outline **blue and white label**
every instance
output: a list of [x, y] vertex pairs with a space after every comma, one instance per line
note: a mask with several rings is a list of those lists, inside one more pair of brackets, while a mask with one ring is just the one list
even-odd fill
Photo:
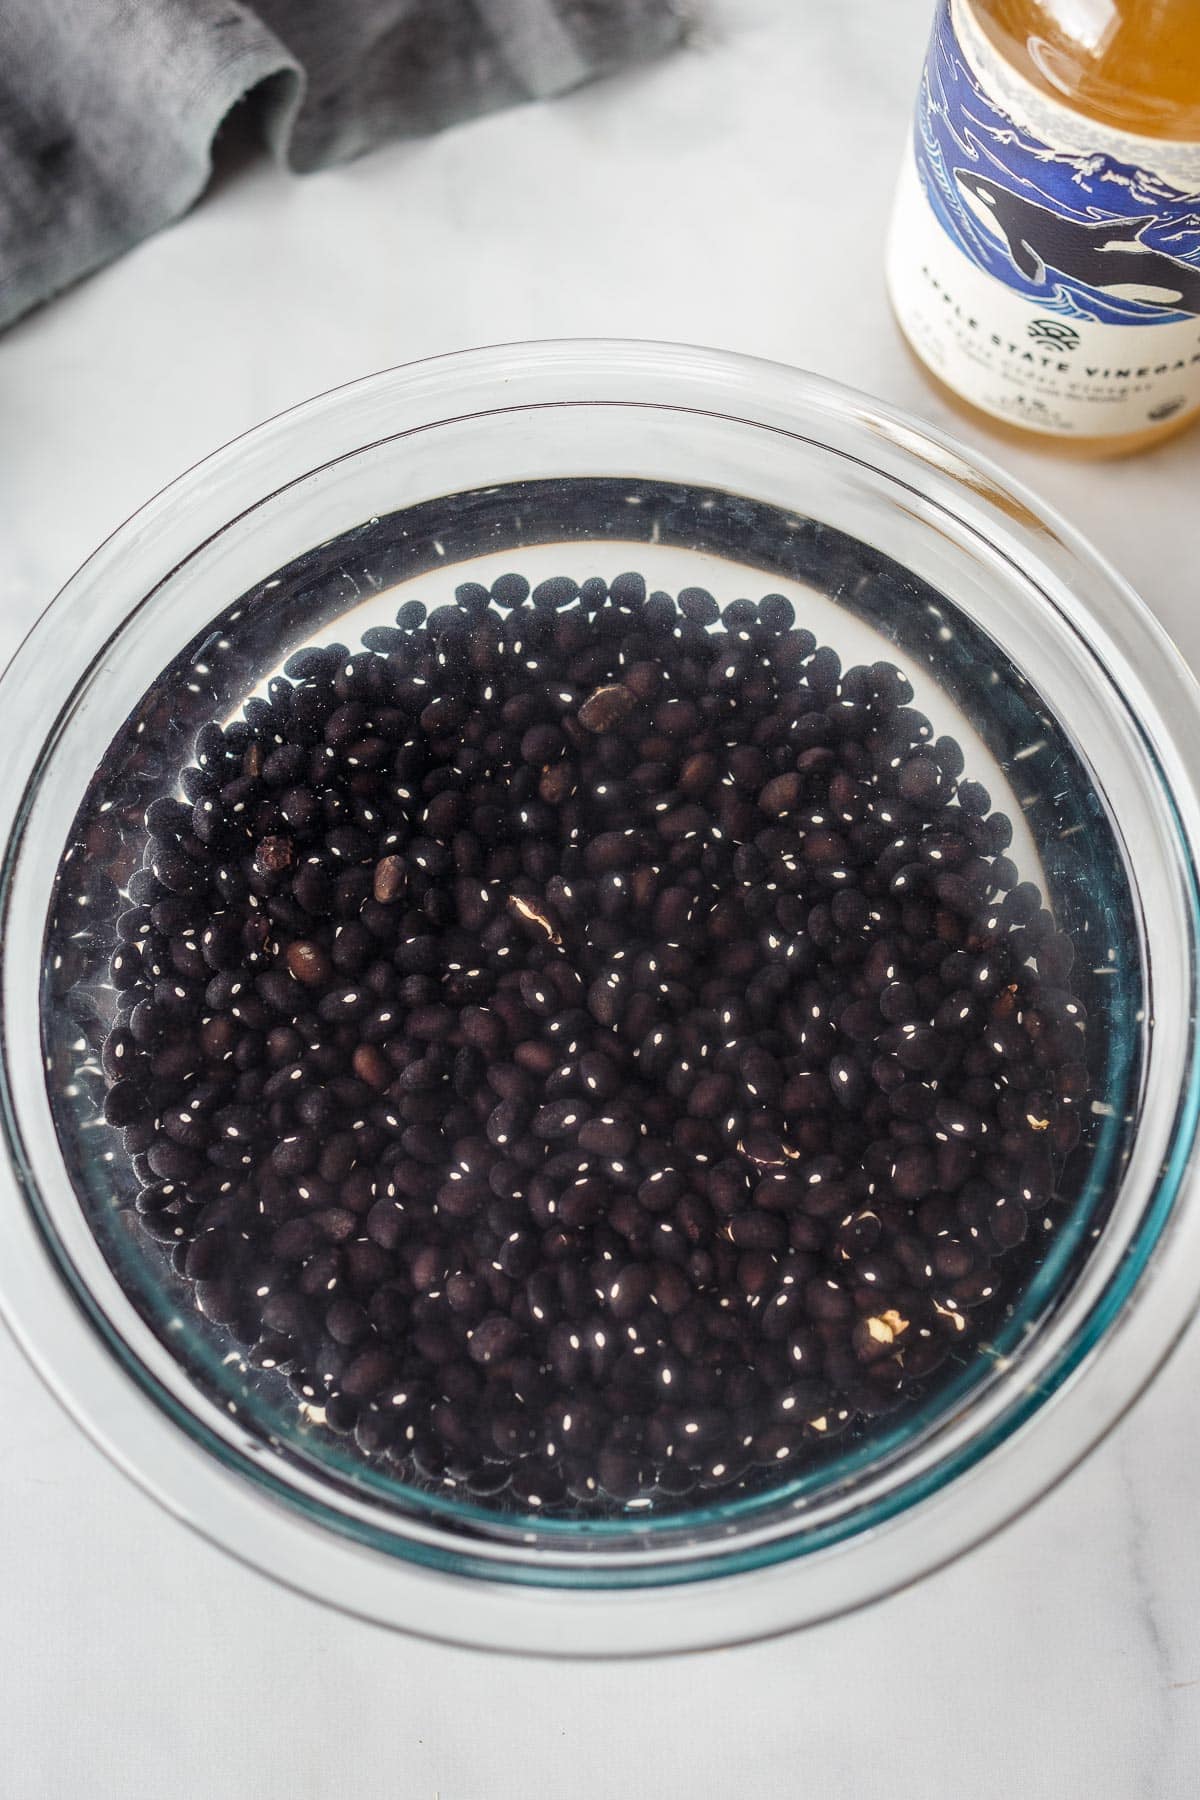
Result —
[[1050, 99], [999, 57], [971, 16], [967, 0], [940, 0], [918, 99], [911, 150], [902, 177], [889, 245], [888, 282], [900, 324], [933, 370], [972, 403], [1030, 429], [1085, 436], [1130, 433], [1200, 408], [1200, 147], [1117, 133]]

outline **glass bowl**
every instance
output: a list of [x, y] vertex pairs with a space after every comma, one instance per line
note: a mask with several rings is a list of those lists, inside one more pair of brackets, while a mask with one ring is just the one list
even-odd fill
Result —
[[[3, 1110], [6, 1157], [0, 1225], [0, 1303], [14, 1334], [50, 1387], [101, 1446], [169, 1509], [215, 1542], [294, 1587], [375, 1621], [478, 1647], [600, 1656], [680, 1650], [764, 1636], [852, 1609], [939, 1567], [1019, 1513], [1084, 1456], [1130, 1404], [1179, 1337], [1200, 1292], [1200, 1222], [1191, 1177], [1196, 1129], [1197, 846], [1200, 719], [1191, 677], [1138, 599], [1076, 536], [988, 466], [878, 404], [791, 369], [716, 352], [646, 343], [565, 342], [474, 351], [396, 369], [320, 397], [237, 440], [166, 489], [99, 549], [38, 622], [3, 679]], [[452, 1482], [405, 1483], [356, 1454], [269, 1371], [249, 1368], [244, 1347], [194, 1308], [167, 1260], [132, 1229], [130, 1160], [102, 1119], [98, 1051], [115, 1006], [107, 968], [125, 883], [140, 861], [143, 808], [173, 790], [200, 723], [233, 716], [303, 644], [356, 640], [412, 597], [443, 603], [461, 579], [489, 582], [508, 568], [582, 578], [634, 568], [670, 591], [700, 583], [721, 599], [778, 590], [845, 660], [895, 658], [937, 731], [951, 731], [1016, 828], [1011, 856], [1076, 946], [1075, 988], [1087, 1006], [1091, 1100], [1053, 1224], [1025, 1248], [1021, 1290], [919, 1401], [756, 1485], [585, 1516], [463, 1496]]]

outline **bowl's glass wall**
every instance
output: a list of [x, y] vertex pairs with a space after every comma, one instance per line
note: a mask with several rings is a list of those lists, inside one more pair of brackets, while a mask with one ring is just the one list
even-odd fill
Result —
[[[1064, 659], [1038, 591], [918, 496], [818, 446], [730, 419], [703, 419], [668, 408], [574, 406], [459, 420], [346, 457], [239, 518], [134, 610], [115, 653], [81, 690], [73, 716], [72, 761], [58, 770], [74, 796], [68, 860], [49, 917], [43, 1030], [56, 1128], [88, 1233], [164, 1352], [208, 1401], [208, 1426], [269, 1452], [275, 1466], [393, 1514], [484, 1534], [527, 1533], [528, 1521], [463, 1505], [451, 1494], [412, 1493], [356, 1459], [267, 1375], [248, 1377], [236, 1347], [196, 1315], [184, 1288], [129, 1226], [132, 1185], [114, 1135], [98, 1122], [98, 1048], [114, 1004], [105, 973], [121, 886], [140, 859], [140, 818], [148, 801], [172, 789], [199, 723], [228, 716], [303, 643], [337, 638], [349, 644], [412, 596], [442, 603], [459, 579], [490, 579], [506, 568], [583, 576], [640, 567], [656, 586], [706, 585], [722, 600], [778, 588], [796, 598], [800, 619], [851, 661], [889, 654], [911, 675], [922, 710], [964, 744], [969, 767], [1020, 825], [1013, 855], [1076, 942], [1096, 1105], [1067, 1174], [1057, 1228], [1026, 1251], [1026, 1289], [1018, 1311], [991, 1321], [988, 1353], [960, 1363], [918, 1407], [771, 1492], [637, 1521], [638, 1545], [685, 1532], [689, 1540], [800, 1501], [812, 1509], [917, 1458], [1062, 1310], [1116, 1198], [1141, 1115], [1149, 1044], [1145, 929], [1125, 807], [1096, 762], [1093, 711], [1116, 718], [1120, 696], [1083, 691]], [[586, 1542], [631, 1543], [629, 1521], [587, 1527]], [[537, 1521], [538, 1540], [581, 1537], [567, 1521]]]

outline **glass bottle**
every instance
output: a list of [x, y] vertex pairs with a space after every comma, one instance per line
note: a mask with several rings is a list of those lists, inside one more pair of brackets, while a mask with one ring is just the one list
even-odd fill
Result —
[[946, 396], [1012, 437], [1091, 455], [1128, 453], [1154, 443], [1200, 417], [1200, 0], [939, 0], [889, 236], [886, 274], [892, 305], [909, 344]]

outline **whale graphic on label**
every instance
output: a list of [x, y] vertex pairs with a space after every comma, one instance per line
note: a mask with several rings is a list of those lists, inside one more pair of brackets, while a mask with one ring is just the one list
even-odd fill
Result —
[[1156, 306], [1168, 311], [1200, 315], [1200, 269], [1143, 243], [1138, 234], [1154, 222], [1155, 214], [1085, 223], [1068, 219], [986, 177], [957, 167], [953, 174], [965, 205], [992, 235], [1003, 242], [1014, 265], [1029, 281], [1042, 283], [1048, 269], [1111, 297]]

